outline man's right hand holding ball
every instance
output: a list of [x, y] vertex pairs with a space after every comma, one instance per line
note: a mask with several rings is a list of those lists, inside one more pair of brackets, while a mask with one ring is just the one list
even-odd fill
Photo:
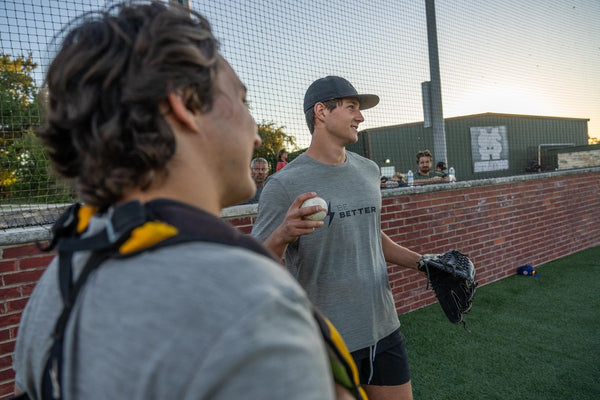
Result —
[[324, 226], [323, 220], [327, 214], [327, 203], [314, 192], [308, 192], [298, 196], [290, 206], [283, 221], [264, 242], [264, 245], [276, 255], [279, 259], [283, 258], [287, 245], [297, 240], [299, 236], [313, 233], [315, 229]]

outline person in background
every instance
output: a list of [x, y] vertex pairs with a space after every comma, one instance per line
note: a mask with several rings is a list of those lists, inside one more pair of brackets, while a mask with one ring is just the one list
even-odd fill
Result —
[[283, 168], [288, 164], [287, 161], [288, 153], [285, 149], [281, 149], [278, 154], [276, 168], [276, 172], [280, 171]]
[[428, 150], [424, 150], [418, 152], [416, 156], [417, 169], [417, 173], [414, 174], [414, 185], [424, 185], [429, 184], [449, 182], [449, 178], [446, 176], [442, 177], [442, 174], [436, 171], [432, 171], [433, 163], [433, 157], [432, 153]]
[[391, 178], [391, 180], [397, 182], [397, 187], [406, 187], [407, 185], [404, 174], [400, 173], [401, 172], [396, 172]]
[[[59, 175], [71, 179], [84, 205], [74, 205], [57, 223], [52, 244], [58, 236], [58, 253], [37, 284], [22, 315], [14, 354], [15, 392], [24, 398], [104, 399], [333, 399], [337, 388], [319, 321], [303, 289], [258, 241], [241, 233], [219, 217], [222, 209], [250, 198], [256, 189], [247, 166], [261, 140], [246, 101], [246, 88], [220, 52], [208, 21], [196, 12], [158, 2], [113, 4], [105, 10], [86, 14], [72, 24], [45, 78], [48, 96], [45, 124], [38, 132]], [[54, 330], [57, 325], [65, 326], [60, 343]], [[72, 303], [72, 293], [80, 293]]]
[[384, 176], [383, 175], [380, 179], [380, 188], [384, 189], [387, 188], [387, 184], [388, 178]]
[[251, 175], [254, 181], [256, 186], [256, 190], [255, 194], [252, 198], [245, 202], [240, 204], [251, 204], [258, 203], [261, 193], [264, 187], [266, 181], [269, 174], [269, 164], [266, 159], [261, 157], [257, 157], [252, 160], [250, 165], [251, 171]]
[[447, 175], [447, 171], [446, 173], [447, 168], [445, 162], [441, 161], [436, 164], [436, 168], [435, 171], [439, 173], [443, 177]]

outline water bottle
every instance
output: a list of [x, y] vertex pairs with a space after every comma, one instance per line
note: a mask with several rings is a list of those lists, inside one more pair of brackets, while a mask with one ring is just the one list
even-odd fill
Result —
[[408, 186], [412, 187], [414, 184], [414, 176], [412, 170], [409, 170], [407, 174], [407, 182]]
[[449, 180], [452, 184], [453, 183], [456, 181], [455, 170], [453, 167], [450, 167], [449, 170]]

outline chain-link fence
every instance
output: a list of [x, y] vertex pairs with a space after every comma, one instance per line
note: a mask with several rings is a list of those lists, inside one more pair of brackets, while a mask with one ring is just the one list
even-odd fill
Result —
[[[375, 160], [382, 168], [382, 175], [415, 167], [415, 153], [434, 146], [432, 127], [428, 127], [428, 99], [431, 80], [426, 7], [427, 0], [372, 1], [244, 0], [190, 0], [190, 7], [208, 17], [221, 44], [221, 50], [247, 86], [251, 111], [266, 139], [257, 154], [275, 162], [277, 152], [284, 146], [293, 156], [307, 147], [311, 141], [302, 112], [303, 93], [313, 80], [328, 75], [341, 75], [351, 81], [360, 92], [378, 94], [382, 102], [366, 112], [359, 142], [350, 149]], [[435, 7], [442, 101], [448, 151], [442, 156], [435, 154], [436, 161], [446, 161], [448, 166], [456, 166], [458, 179], [471, 179], [541, 170], [534, 165], [550, 149], [587, 145], [588, 135], [600, 137], [600, 3], [596, 0], [540, 0], [462, 1], [438, 0]], [[55, 179], [48, 169], [48, 161], [32, 133], [40, 123], [40, 101], [36, 96], [54, 51], [53, 37], [76, 15], [112, 3], [95, 0], [4, 0], [0, 1], [0, 228], [51, 223], [63, 206], [76, 198], [66, 185]], [[481, 155], [482, 144], [497, 147]]]

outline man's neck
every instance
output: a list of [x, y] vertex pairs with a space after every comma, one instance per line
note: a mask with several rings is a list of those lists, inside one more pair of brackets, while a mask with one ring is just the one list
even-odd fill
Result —
[[158, 179], [153, 182], [151, 186], [145, 189], [134, 188], [125, 192], [122, 201], [139, 200], [142, 204], [155, 199], [169, 199], [174, 200], [192, 205], [216, 216], [219, 216], [223, 207], [222, 202], [223, 194], [218, 192], [221, 188], [218, 184], [215, 179], [208, 178], [204, 180], [202, 185], [190, 185], [189, 182], [193, 181], [196, 176], [204, 176], [211, 177], [207, 174], [198, 172], [194, 173], [181, 172], [177, 169], [166, 179]]
[[419, 175], [424, 176], [429, 176], [430, 174], [429, 172], [425, 173], [424, 173], [419, 170], [418, 173]]
[[326, 132], [318, 132], [315, 130], [309, 147], [305, 154], [315, 160], [324, 164], [333, 165], [339, 165], [344, 163], [346, 159], [346, 151], [344, 146], [332, 141]]

